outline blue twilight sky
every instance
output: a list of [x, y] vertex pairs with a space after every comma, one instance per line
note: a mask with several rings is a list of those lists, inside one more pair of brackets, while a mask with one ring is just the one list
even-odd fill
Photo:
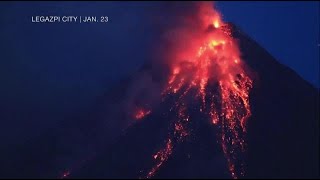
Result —
[[222, 13], [225, 20], [233, 22], [237, 24], [248, 34], [273, 55], [277, 60], [295, 70], [302, 77], [314, 85], [319, 88], [319, 50], [320, 46], [319, 31], [319, 14], [320, 2], [313, 1], [305, 2], [307, 1], [281, 2], [262, 2], [240, 1], [230, 2], [227, 1], [223, 2], [217, 2], [217, 7]]
[[[0, 133], [0, 137], [9, 137], [10, 141], [24, 137], [26, 132], [36, 135], [81, 110], [93, 105], [95, 98], [102, 94], [118, 80], [136, 71], [148, 57], [148, 52], [154, 35], [150, 23], [146, 23], [148, 13], [152, 12], [152, 8], [156, 8], [162, 2], [0, 2], [0, 75], [1, 79], [0, 98], [0, 118], [2, 122]], [[319, 87], [319, 2], [217, 2], [218, 10], [222, 13], [225, 20], [234, 22], [272, 54], [277, 59], [282, 63], [292, 68], [306, 80]], [[31, 23], [31, 16], [37, 15], [76, 15], [109, 16], [109, 22], [105, 24], [37, 24]]]

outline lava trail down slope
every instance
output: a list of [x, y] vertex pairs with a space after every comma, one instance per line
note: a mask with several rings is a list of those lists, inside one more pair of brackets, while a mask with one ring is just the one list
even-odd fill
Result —
[[[145, 178], [153, 178], [173, 177], [180, 178], [201, 177], [205, 178], [278, 177], [318, 177], [318, 123], [319, 91], [306, 82], [290, 69], [280, 64], [267, 52], [232, 23], [223, 22], [218, 12], [206, 6], [199, 6], [200, 13], [200, 28], [189, 38], [192, 42], [184, 42], [189, 45], [168, 52], [167, 74], [161, 93], [161, 100], [156, 107], [140, 104], [132, 118], [138, 120], [118, 140], [101, 155], [70, 177]], [[149, 66], [140, 71], [151, 71], [161, 66]]]

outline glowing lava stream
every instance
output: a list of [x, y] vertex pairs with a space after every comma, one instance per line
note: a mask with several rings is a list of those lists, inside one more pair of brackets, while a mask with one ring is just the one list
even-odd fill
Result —
[[246, 121], [251, 115], [249, 99], [249, 92], [252, 87], [252, 81], [243, 68], [243, 62], [240, 57], [240, 51], [236, 41], [232, 37], [228, 25], [223, 23], [218, 13], [212, 9], [212, 15], [207, 22], [207, 29], [212, 29], [207, 33], [203, 32], [201, 36], [201, 44], [197, 47], [193, 47], [195, 54], [188, 53], [189, 57], [185, 58], [187, 60], [173, 60], [171, 70], [171, 75], [168, 80], [167, 85], [162, 94], [164, 100], [171, 94], [176, 94], [179, 98], [169, 110], [176, 110], [177, 114], [177, 119], [163, 148], [154, 155], [155, 165], [145, 177], [150, 178], [154, 176], [164, 162], [165, 163], [173, 152], [176, 145], [184, 140], [189, 134], [186, 125], [190, 120], [187, 109], [190, 105], [187, 100], [188, 92], [192, 97], [191, 90], [196, 90], [195, 101], [200, 101], [199, 111], [208, 117], [211, 121], [213, 125], [218, 126], [221, 146], [228, 164], [228, 167], [232, 177], [237, 178], [244, 175], [244, 163], [241, 156], [246, 150], [245, 138], [246, 128]]
[[152, 112], [150, 110], [140, 109], [136, 112], [135, 117], [135, 119], [139, 120], [144, 118], [146, 116], [150, 114]]

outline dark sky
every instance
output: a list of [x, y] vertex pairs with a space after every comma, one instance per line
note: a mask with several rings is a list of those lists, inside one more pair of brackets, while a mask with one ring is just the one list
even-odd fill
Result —
[[320, 46], [319, 31], [320, 22], [319, 15], [320, 2], [312, 1], [307, 2], [303, 1], [287, 2], [283, 1], [265, 2], [251, 2], [247, 1], [235, 2], [218, 2], [217, 5], [218, 9], [222, 12], [225, 20], [233, 22], [240, 26], [243, 30], [253, 38], [279, 61], [293, 69], [302, 77], [317, 87], [320, 85], [319, 78], [319, 50]]
[[[102, 94], [118, 80], [136, 71], [148, 57], [150, 50], [150, 44], [154, 36], [151, 25], [146, 20], [152, 8], [156, 8], [162, 2], [55, 2], [0, 2], [0, 73], [1, 77], [0, 100], [0, 117], [2, 121], [0, 136], [5, 138], [12, 142], [22, 137], [26, 138], [25, 133], [39, 135], [49, 127], [55, 126], [59, 122], [76, 112], [91, 106], [97, 96]], [[231, 21], [237, 24], [248, 34], [257, 41], [282, 63], [292, 68], [306, 80], [319, 87], [319, 2], [218, 2], [217, 5], [225, 20]], [[37, 24], [31, 23], [31, 16], [37, 15], [76, 15], [109, 16], [109, 22], [105, 24]]]

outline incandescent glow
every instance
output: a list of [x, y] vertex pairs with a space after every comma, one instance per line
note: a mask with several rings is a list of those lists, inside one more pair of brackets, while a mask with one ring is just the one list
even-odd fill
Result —
[[219, 28], [220, 26], [219, 20], [215, 20], [213, 23], [213, 24], [215, 28]]
[[[168, 55], [171, 72], [165, 87], [162, 93], [164, 100], [175, 94], [178, 98], [169, 110], [176, 112], [176, 119], [164, 147], [157, 152], [154, 156], [156, 165], [147, 173], [147, 178], [152, 177], [173, 152], [178, 143], [182, 142], [190, 134], [187, 126], [189, 122], [198, 119], [191, 119], [188, 108], [193, 107], [195, 102], [198, 102], [198, 106], [199, 112], [205, 115], [211, 123], [219, 129], [218, 135], [220, 144], [225, 156], [231, 176], [237, 178], [244, 175], [244, 167], [243, 154], [246, 149], [245, 137], [246, 129], [246, 122], [251, 115], [249, 99], [249, 92], [252, 87], [252, 81], [245, 70], [244, 66], [236, 40], [231, 35], [231, 31], [228, 25], [222, 21], [218, 12], [211, 8], [211, 3], [201, 3], [199, 10], [206, 13], [199, 13], [199, 18], [203, 24], [198, 29], [187, 42], [182, 42], [184, 48], [178, 48], [170, 53], [173, 55]], [[193, 98], [191, 103], [189, 98]]]
[[65, 171], [67, 172], [64, 172], [60, 178], [60, 179], [64, 179], [68, 177], [70, 175], [70, 171]]
[[173, 152], [173, 149], [175, 145], [174, 141], [179, 143], [180, 142], [184, 141], [185, 137], [186, 137], [190, 134], [189, 133], [186, 126], [189, 119], [188, 115], [187, 117], [186, 115], [185, 108], [180, 108], [177, 115], [179, 119], [174, 123], [173, 129], [173, 133], [168, 135], [170, 136], [169, 137], [166, 142], [164, 147], [157, 152], [153, 157], [156, 161], [156, 165], [150, 170], [146, 177], [146, 178], [150, 178], [154, 176], [154, 175], [159, 169], [163, 163], [165, 163]]
[[158, 160], [158, 162], [151, 170], [148, 174], [146, 178], [151, 178], [154, 174], [167, 159], [168, 159], [172, 152], [173, 146], [172, 148], [173, 144], [172, 146], [172, 140], [170, 139], [168, 139], [166, 143], [166, 144], [165, 148], [162, 149], [156, 153], [153, 157], [157, 162]]
[[136, 112], [135, 117], [135, 119], [139, 120], [144, 118], [146, 116], [150, 114], [152, 112], [149, 110], [140, 109]]
[[[146, 178], [153, 178], [163, 164], [168, 161], [178, 145], [186, 141], [194, 131], [190, 126], [191, 123], [205, 118], [199, 118], [199, 112], [201, 117], [205, 117], [217, 130], [220, 146], [225, 157], [230, 174], [234, 178], [243, 177], [245, 173], [245, 162], [243, 156], [246, 150], [246, 143], [245, 139], [246, 129], [246, 123], [251, 114], [249, 98], [249, 93], [252, 87], [253, 82], [249, 76], [247, 70], [244, 65], [236, 39], [233, 38], [231, 29], [228, 24], [223, 22], [219, 13], [212, 7], [212, 3], [208, 2], [197, 2], [198, 6], [196, 6], [197, 13], [192, 12], [192, 17], [186, 17], [182, 19], [183, 23], [177, 23], [178, 25], [169, 30], [168, 36], [170, 41], [165, 49], [165, 53], [160, 53], [162, 60], [166, 61], [165, 65], [169, 65], [169, 73], [164, 85], [163, 90], [161, 87], [161, 99], [166, 105], [170, 103], [167, 115], [170, 113], [170, 117], [163, 119], [170, 121], [170, 126], [166, 139], [152, 156], [152, 160], [153, 166], [141, 177]], [[151, 113], [150, 107], [147, 102], [146, 108], [142, 108], [135, 109], [134, 114], [129, 115], [138, 120], [142, 120]], [[63, 172], [61, 178], [66, 178], [70, 176], [70, 170]]]

